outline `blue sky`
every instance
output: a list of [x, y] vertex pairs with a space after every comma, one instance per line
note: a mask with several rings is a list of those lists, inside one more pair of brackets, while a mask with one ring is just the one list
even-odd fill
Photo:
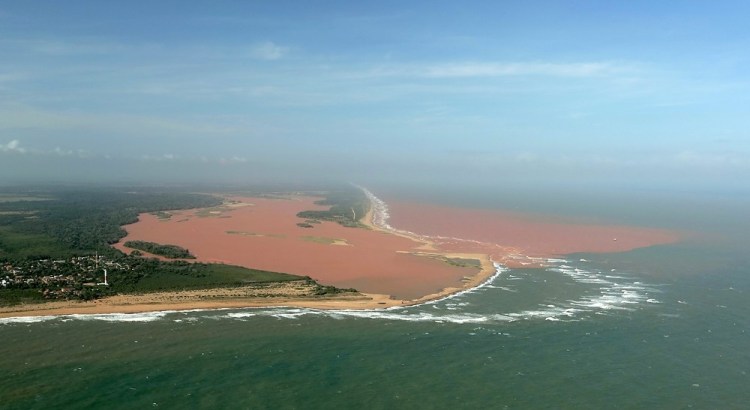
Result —
[[557, 2], [379, 2], [370, 6], [353, 2], [198, 2], [4, 1], [0, 3], [0, 182], [26, 179], [191, 178], [200, 175], [207, 179], [250, 174], [255, 179], [304, 176], [362, 179], [480, 178], [658, 180], [681, 182], [744, 181], [750, 174], [750, 30], [747, 23], [750, 2], [561, 1]]

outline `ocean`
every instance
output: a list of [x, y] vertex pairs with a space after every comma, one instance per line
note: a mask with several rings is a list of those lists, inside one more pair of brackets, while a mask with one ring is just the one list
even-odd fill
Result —
[[0, 320], [0, 409], [93, 408], [248, 408], [252, 409], [317, 408], [747, 408], [750, 402], [750, 299], [750, 257], [747, 251], [750, 223], [743, 217], [749, 201], [744, 196], [653, 193], [569, 195], [564, 192], [520, 195], [461, 192], [452, 189], [417, 192], [390, 191], [383, 198], [398, 197], [466, 207], [513, 209], [585, 221], [623, 223], [676, 229], [686, 233], [684, 241], [614, 254], [576, 254], [550, 259], [544, 269], [508, 269], [498, 265], [497, 275], [482, 287], [439, 301], [415, 307], [375, 311], [324, 311], [294, 308], [268, 308]]

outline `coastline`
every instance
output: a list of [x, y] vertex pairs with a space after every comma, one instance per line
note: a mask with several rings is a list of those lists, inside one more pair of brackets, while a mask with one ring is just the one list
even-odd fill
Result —
[[501, 266], [492, 260], [489, 254], [477, 253], [468, 253], [446, 252], [439, 251], [437, 245], [425, 236], [408, 231], [401, 230], [394, 228], [387, 223], [389, 216], [387, 205], [365, 187], [356, 186], [363, 191], [370, 201], [370, 207], [362, 223], [371, 229], [382, 232], [407, 238], [422, 245], [416, 247], [420, 251], [411, 253], [422, 256], [438, 256], [448, 258], [474, 259], [480, 262], [480, 271], [466, 278], [462, 287], [448, 287], [436, 293], [426, 295], [416, 299], [404, 302], [404, 306], [411, 306], [438, 300], [460, 292], [472, 289], [481, 285], [493, 277]]
[[253, 285], [242, 287], [121, 295], [112, 296], [92, 301], [60, 301], [0, 307], [0, 318], [40, 316], [50, 316], [139, 313], [165, 311], [244, 308], [298, 307], [316, 309], [342, 309], [365, 310], [412, 306], [435, 301], [478, 287], [496, 275], [500, 266], [495, 264], [487, 254], [440, 252], [432, 241], [417, 234], [392, 228], [387, 222], [388, 216], [387, 205], [365, 188], [357, 187], [364, 191], [370, 201], [370, 208], [362, 222], [370, 229], [406, 238], [419, 244], [411, 254], [427, 257], [474, 259], [480, 262], [480, 272], [464, 277], [462, 286], [447, 287], [437, 292], [408, 300], [394, 298], [390, 295], [373, 293], [351, 293], [332, 296], [319, 296], [301, 293], [284, 283], [260, 288]]
[[[173, 311], [272, 307], [300, 307], [316, 309], [356, 309], [361, 310], [401, 306], [402, 301], [391, 299], [388, 295], [370, 294], [345, 294], [334, 296], [302, 296], [282, 295], [267, 297], [255, 295], [242, 295], [244, 288], [222, 288], [203, 290], [168, 292], [159, 292], [136, 295], [118, 295], [93, 301], [62, 301], [20, 305], [0, 308], [0, 319], [18, 317], [111, 314], [123, 314], [165, 311]], [[254, 290], [258, 288], [249, 287]]]

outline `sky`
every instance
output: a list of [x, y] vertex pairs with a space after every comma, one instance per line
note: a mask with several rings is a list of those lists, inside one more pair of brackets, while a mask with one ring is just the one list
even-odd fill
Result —
[[576, 181], [741, 185], [750, 178], [750, 33], [750, 3], [742, 1], [488, 1], [484, 2], [220, 1], [22, 1], [0, 0], [0, 184], [39, 181], [245, 181], [337, 179], [355, 182], [382, 181], [513, 181], [554, 183]]

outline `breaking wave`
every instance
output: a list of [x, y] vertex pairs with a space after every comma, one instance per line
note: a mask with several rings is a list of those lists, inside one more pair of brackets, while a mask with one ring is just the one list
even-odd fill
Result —
[[[147, 322], [169, 320], [178, 323], [210, 319], [246, 320], [261, 317], [272, 317], [281, 320], [296, 320], [305, 317], [327, 317], [335, 320], [358, 319], [461, 324], [481, 324], [505, 323], [523, 320], [568, 321], [582, 320], [595, 314], [607, 314], [619, 311], [631, 311], [648, 306], [652, 307], [661, 303], [654, 296], [660, 292], [655, 287], [630, 279], [624, 274], [615, 276], [596, 270], [573, 266], [573, 262], [561, 259], [548, 259], [544, 274], [556, 274], [565, 276], [589, 289], [579, 298], [554, 303], [541, 301], [536, 308], [516, 311], [480, 312], [473, 311], [480, 305], [473, 299], [479, 296], [501, 299], [510, 292], [522, 292], [517, 288], [520, 281], [530, 280], [495, 262], [496, 273], [486, 281], [476, 287], [452, 294], [440, 299], [413, 306], [366, 310], [327, 310], [290, 307], [171, 311], [124, 314], [77, 314], [61, 316], [32, 316], [0, 319], [0, 324], [29, 324], [54, 320], [62, 321]], [[484, 309], [491, 308], [491, 304], [483, 302], [480, 307]]]
[[[588, 267], [589, 259], [579, 259], [575, 261], [559, 258], [548, 258], [540, 261], [545, 265], [544, 274], [563, 275], [581, 287], [582, 295], [576, 298], [562, 301], [553, 297], [540, 301], [535, 308], [516, 311], [483, 312], [471, 311], [477, 309], [492, 309], [492, 297], [500, 300], [511, 292], [518, 295], [521, 286], [527, 277], [498, 263], [494, 263], [495, 273], [478, 286], [417, 305], [367, 310], [327, 310], [285, 307], [179, 311], [166, 311], [125, 314], [78, 314], [54, 317], [50, 316], [33, 316], [0, 319], [0, 324], [29, 324], [54, 320], [65, 321], [71, 320], [117, 322], [152, 322], [169, 318], [177, 323], [194, 321], [202, 319], [221, 319], [244, 320], [256, 317], [272, 317], [282, 320], [295, 320], [304, 317], [326, 317], [334, 319], [359, 319], [463, 324], [492, 323], [504, 323], [522, 320], [569, 321], [581, 320], [596, 315], [622, 311], [631, 311], [648, 306], [652, 307], [662, 303], [653, 296], [660, 291], [653, 286], [633, 279], [627, 274], [612, 269], [605, 271]], [[388, 225], [388, 206], [368, 190], [360, 187], [368, 197], [373, 205], [373, 223], [382, 229], [415, 235], [410, 232], [400, 231]], [[483, 299], [482, 305], [471, 303], [480, 295]]]

